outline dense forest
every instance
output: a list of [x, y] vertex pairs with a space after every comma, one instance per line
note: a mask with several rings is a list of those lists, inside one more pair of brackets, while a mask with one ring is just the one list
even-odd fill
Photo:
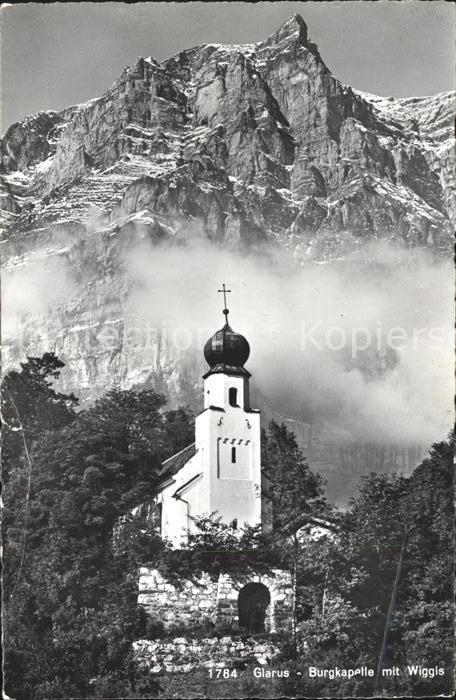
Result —
[[[322, 479], [311, 471], [294, 437], [285, 426], [272, 423], [262, 437], [262, 462], [272, 487], [268, 491], [274, 511], [274, 530], [267, 534], [248, 528], [241, 537], [214, 517], [202, 519], [186, 550], [174, 551], [158, 535], [153, 522], [135, 507], [154, 500], [161, 461], [193, 441], [193, 414], [188, 408], [166, 411], [166, 398], [151, 389], [112, 390], [88, 408], [80, 409], [76, 397], [57, 392], [53, 385], [64, 364], [50, 352], [39, 358], [28, 358], [19, 370], [7, 373], [2, 384], [4, 513], [3, 520], [4, 692], [18, 700], [41, 700], [66, 697], [96, 698], [264, 696], [331, 697], [451, 694], [452, 686], [453, 630], [453, 437], [434, 445], [428, 457], [409, 476], [368, 474], [346, 512], [336, 512], [326, 501]], [[147, 561], [172, 578], [194, 577], [205, 571], [216, 577], [221, 571], [282, 565], [293, 571], [296, 590], [295, 624], [291, 634], [276, 640], [282, 650], [275, 667], [291, 670], [288, 678], [278, 678], [262, 686], [245, 667], [235, 682], [209, 683], [204, 668], [185, 678], [154, 677], [136, 663], [132, 641], [164, 634], [159, 620], [149, 619], [137, 604], [138, 567]], [[407, 675], [350, 679], [309, 679], [306, 669], [368, 666], [376, 669], [380, 666], [443, 668], [442, 676]], [[311, 536], [316, 518], [332, 524], [325, 535]], [[207, 556], [208, 551], [227, 554]]]

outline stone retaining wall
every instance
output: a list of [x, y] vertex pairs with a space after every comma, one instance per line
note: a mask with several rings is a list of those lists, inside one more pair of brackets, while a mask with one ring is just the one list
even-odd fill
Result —
[[216, 619], [218, 582], [211, 579], [207, 574], [203, 574], [197, 585], [190, 581], [184, 581], [182, 587], [178, 589], [165, 579], [158, 570], [142, 567], [140, 571], [138, 604], [144, 607], [147, 613], [160, 618], [166, 630], [173, 626], [183, 627], [187, 626], [190, 630], [194, 626], [208, 620], [215, 623]]
[[178, 589], [163, 577], [158, 570], [146, 567], [140, 568], [138, 604], [144, 607], [147, 613], [159, 619], [167, 630], [174, 626], [188, 628], [190, 635], [193, 627], [207, 621], [235, 631], [239, 624], [238, 609], [238, 599], [240, 591], [247, 583], [260, 583], [267, 587], [270, 595], [270, 601], [265, 618], [265, 632], [291, 631], [293, 610], [294, 603], [292, 581], [290, 572], [276, 569], [267, 575], [251, 575], [236, 579], [226, 574], [222, 574], [217, 581], [212, 580], [208, 574], [203, 574], [197, 583], [184, 581], [182, 587]]
[[139, 640], [133, 643], [135, 657], [140, 664], [154, 674], [173, 673], [188, 673], [197, 668], [228, 668], [239, 667], [252, 661], [259, 665], [268, 665], [280, 652], [279, 648], [266, 639], [259, 640], [251, 638], [245, 639], [238, 637], [227, 636], [220, 638], [190, 639], [185, 637], [168, 640], [158, 639], [154, 641], [146, 640]]

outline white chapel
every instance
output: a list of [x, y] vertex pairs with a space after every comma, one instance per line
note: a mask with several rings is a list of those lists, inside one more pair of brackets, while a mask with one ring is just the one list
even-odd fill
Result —
[[[160, 523], [161, 536], [169, 541], [175, 549], [185, 548], [190, 533], [198, 528], [193, 518], [215, 514], [223, 522], [241, 530], [245, 525], [260, 526], [263, 531], [272, 528], [272, 511], [269, 500], [265, 497], [269, 483], [262, 472], [260, 412], [250, 407], [249, 392], [250, 374], [245, 366], [250, 354], [249, 342], [231, 328], [226, 307], [226, 290], [223, 284], [225, 304], [223, 311], [225, 323], [204, 345], [204, 356], [209, 368], [204, 375], [204, 407], [195, 422], [195, 441], [163, 463], [157, 497], [154, 506], [154, 521]], [[227, 630], [244, 629], [256, 632], [273, 632], [292, 629], [294, 604], [292, 577], [289, 571], [276, 568], [266, 572], [242, 564], [237, 572], [221, 573], [215, 581], [207, 572], [197, 573], [199, 583], [183, 579], [179, 588], [158, 569], [149, 563], [139, 568], [138, 603], [153, 618], [158, 617], [166, 630], [176, 625], [190, 629], [203, 623]]]
[[156, 511], [160, 523], [161, 535], [172, 543], [174, 547], [184, 546], [188, 535], [195, 527], [194, 518], [215, 513], [225, 523], [241, 528], [245, 525], [269, 527], [270, 510], [262, 495], [261, 444], [260, 411], [250, 407], [249, 392], [250, 374], [244, 366], [249, 357], [250, 349], [247, 339], [233, 330], [229, 324], [225, 285], [223, 285], [225, 304], [223, 311], [225, 323], [204, 345], [204, 356], [209, 368], [204, 375], [204, 408], [195, 421], [195, 441], [163, 463], [159, 492], [156, 502]]

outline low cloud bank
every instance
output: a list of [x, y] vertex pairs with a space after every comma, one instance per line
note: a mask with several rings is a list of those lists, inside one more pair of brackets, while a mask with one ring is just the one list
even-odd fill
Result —
[[248, 365], [259, 388], [273, 407], [287, 415], [307, 422], [326, 421], [347, 438], [372, 442], [430, 442], [444, 437], [452, 424], [452, 380], [453, 273], [450, 263], [436, 261], [424, 251], [409, 252], [394, 250], [383, 244], [367, 245], [357, 260], [293, 267], [287, 255], [272, 251], [260, 256], [228, 252], [194, 236], [180, 246], [143, 247], [134, 251], [127, 263], [134, 284], [129, 299], [129, 309], [156, 327], [166, 328], [168, 339], [182, 350], [193, 347], [200, 352], [205, 339], [222, 325], [222, 295], [216, 292], [224, 281], [232, 291], [228, 296], [231, 326], [248, 337], [252, 349]]
[[[157, 246], [142, 242], [120, 262], [126, 266], [129, 283], [122, 282], [122, 307], [125, 317], [142, 329], [147, 326], [156, 337], [166, 337], [171, 349], [201, 357], [203, 342], [223, 323], [223, 298], [217, 291], [224, 281], [231, 292], [227, 295], [231, 326], [248, 338], [252, 352], [247, 366], [254, 375], [254, 382], [272, 407], [285, 416], [309, 423], [324, 422], [336, 429], [343, 439], [384, 443], [427, 443], [444, 438], [453, 423], [453, 270], [450, 262], [436, 261], [426, 251], [402, 251], [377, 243], [364, 246], [358, 258], [346, 261], [296, 266], [288, 254], [272, 249], [250, 254], [230, 252], [192, 233], [182, 241]], [[81, 269], [71, 270], [63, 256], [43, 257], [3, 275], [3, 338], [14, 338], [24, 317], [56, 314], [53, 326], [59, 327], [59, 306], [71, 304], [78, 319], [78, 300], [87, 292]], [[118, 319], [104, 331], [117, 333]], [[42, 341], [43, 349], [55, 349], [53, 342]]]

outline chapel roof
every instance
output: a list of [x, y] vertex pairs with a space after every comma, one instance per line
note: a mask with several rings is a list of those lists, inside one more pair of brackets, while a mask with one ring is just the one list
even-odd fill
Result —
[[[248, 342], [241, 334], [234, 332], [226, 320], [225, 325], [212, 336], [209, 338], [204, 347], [204, 355], [207, 362], [210, 365], [212, 373], [217, 366], [226, 366], [235, 369], [241, 369], [249, 357], [250, 349]], [[225, 309], [226, 315], [229, 311]]]
[[174, 455], [163, 462], [161, 472], [160, 470], [159, 476], [163, 479], [166, 477], [170, 477], [176, 474], [196, 453], [196, 444], [193, 442]]
[[244, 364], [248, 360], [250, 353], [250, 347], [248, 342], [245, 337], [232, 329], [228, 321], [229, 311], [226, 305], [226, 295], [232, 291], [227, 290], [224, 283], [218, 291], [223, 293], [224, 303], [223, 314], [225, 318], [224, 326], [215, 332], [206, 342], [204, 348], [204, 356], [211, 369], [202, 378], [207, 378], [210, 374], [220, 373], [242, 375], [249, 377], [250, 373], [244, 368]]

